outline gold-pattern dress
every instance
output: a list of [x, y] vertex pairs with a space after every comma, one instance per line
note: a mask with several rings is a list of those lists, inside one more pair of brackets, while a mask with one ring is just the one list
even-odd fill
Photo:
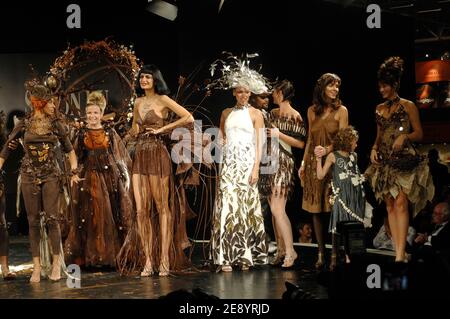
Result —
[[380, 112], [376, 111], [376, 120], [381, 129], [381, 142], [378, 148], [378, 154], [381, 159], [381, 165], [371, 164], [367, 169], [365, 173], [369, 181], [376, 198], [380, 202], [384, 200], [386, 195], [390, 195], [395, 199], [401, 190], [407, 195], [409, 201], [412, 205], [413, 217], [425, 207], [427, 201], [431, 201], [434, 195], [434, 187], [427, 160], [423, 160], [414, 168], [410, 170], [405, 170], [393, 167], [392, 162], [393, 156], [407, 156], [407, 154], [415, 154], [416, 152], [409, 140], [405, 142], [402, 152], [394, 154], [392, 151], [392, 146], [399, 135], [403, 134], [407, 134], [411, 132], [411, 126], [410, 119], [402, 103], [397, 110], [388, 118], [383, 117]]
[[223, 162], [221, 167], [219, 184], [213, 216], [213, 226], [211, 240], [211, 249], [212, 257], [214, 265], [249, 266], [267, 263], [267, 250], [266, 246], [264, 224], [257, 184], [249, 185], [249, 178], [254, 165], [256, 148], [254, 127], [250, 115], [248, 107], [242, 108], [234, 108], [228, 116], [225, 122], [226, 142], [223, 151]]
[[[303, 209], [311, 213], [330, 212], [331, 210], [329, 200], [329, 196], [331, 193], [330, 183], [331, 179], [331, 175], [329, 172], [323, 180], [318, 180], [316, 172], [316, 161], [314, 153], [314, 148], [317, 146], [326, 146], [332, 144], [332, 139], [339, 129], [339, 121], [334, 118], [339, 109], [339, 108], [332, 111], [324, 118], [322, 113], [320, 116], [316, 116], [314, 120], [310, 125], [310, 136], [308, 136], [308, 140], [304, 158], [305, 171], [303, 190], [303, 201], [302, 205]], [[326, 157], [325, 155], [322, 161], [324, 163]]]

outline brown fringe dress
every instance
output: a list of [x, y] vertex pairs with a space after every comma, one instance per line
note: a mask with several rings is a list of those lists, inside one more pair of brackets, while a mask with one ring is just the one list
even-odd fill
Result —
[[[261, 171], [260, 177], [261, 181], [260, 191], [262, 196], [269, 197], [274, 193], [277, 196], [289, 198], [292, 194], [294, 187], [294, 180], [295, 160], [292, 153], [291, 146], [280, 140], [279, 141], [278, 145], [271, 145], [268, 143], [272, 151], [270, 155], [275, 156], [275, 160], [271, 162], [269, 166], [265, 166], [267, 172]], [[268, 124], [268, 128], [278, 128], [280, 132], [300, 140], [306, 140], [306, 130], [304, 122], [297, 118], [280, 117], [280, 113], [279, 109], [274, 109], [269, 113]], [[277, 169], [274, 173], [270, 174], [270, 169]], [[279, 187], [281, 187], [281, 193], [277, 194]]]
[[[330, 183], [331, 177], [330, 173], [322, 180], [318, 180], [316, 172], [316, 161], [314, 153], [314, 148], [319, 145], [324, 146], [332, 144], [332, 139], [339, 129], [339, 122], [334, 118], [338, 109], [335, 109], [328, 114], [324, 119], [323, 114], [320, 116], [316, 116], [313, 122], [311, 124], [310, 131], [304, 157], [305, 173], [303, 189], [303, 199], [302, 208], [311, 213], [330, 212], [331, 210], [329, 199], [331, 191]], [[323, 157], [323, 164], [324, 162], [326, 157]]]

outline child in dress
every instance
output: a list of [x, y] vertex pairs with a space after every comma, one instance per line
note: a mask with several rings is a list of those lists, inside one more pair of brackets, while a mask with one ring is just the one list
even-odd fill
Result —
[[[330, 202], [332, 206], [332, 210], [330, 219], [329, 230], [332, 234], [332, 252], [330, 268], [332, 271], [336, 266], [339, 243], [339, 235], [337, 231], [337, 226], [339, 222], [348, 221], [357, 221], [369, 226], [370, 222], [368, 214], [366, 214], [366, 201], [363, 187], [364, 177], [360, 172], [357, 163], [357, 154], [353, 151], [357, 148], [358, 133], [351, 125], [338, 131], [333, 140], [333, 147], [334, 151], [327, 156], [323, 167], [321, 157], [317, 157], [317, 176], [319, 180], [323, 179], [327, 174], [330, 169], [332, 169], [332, 178], [331, 182], [332, 194], [330, 198]], [[348, 255], [346, 255], [346, 263], [350, 262]]]

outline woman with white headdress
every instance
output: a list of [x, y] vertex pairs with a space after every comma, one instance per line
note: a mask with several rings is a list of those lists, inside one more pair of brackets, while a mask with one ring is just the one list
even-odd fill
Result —
[[[214, 209], [211, 242], [211, 251], [213, 263], [226, 273], [233, 270], [232, 266], [237, 266], [246, 271], [255, 264], [267, 264], [267, 251], [266, 247], [264, 225], [257, 184], [259, 173], [262, 137], [258, 133], [263, 131], [264, 123], [261, 112], [247, 104], [251, 93], [260, 94], [268, 90], [264, 77], [248, 67], [248, 60], [243, 61], [231, 55], [227, 61], [218, 61], [223, 65], [221, 78], [213, 82], [210, 87], [226, 89], [232, 89], [237, 104], [224, 110], [221, 117], [219, 138], [223, 146], [222, 152], [223, 158], [221, 165], [219, 185]], [[218, 64], [213, 62], [212, 69]]]

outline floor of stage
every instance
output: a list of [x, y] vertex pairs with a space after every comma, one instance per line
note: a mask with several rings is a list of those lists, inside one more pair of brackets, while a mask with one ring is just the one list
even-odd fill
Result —
[[[151, 277], [143, 278], [136, 276], [123, 277], [112, 271], [81, 271], [81, 288], [76, 289], [68, 288], [65, 279], [55, 283], [43, 278], [39, 284], [30, 284], [31, 265], [27, 238], [21, 237], [11, 238], [10, 251], [10, 263], [18, 273], [17, 279], [13, 281], [6, 281], [0, 280], [0, 298], [18, 298], [22, 299], [37, 298], [61, 298], [65, 299], [80, 298], [92, 299], [97, 298], [105, 299], [128, 298], [158, 298], [176, 290], [183, 289], [190, 291], [195, 288], [200, 288], [205, 292], [221, 298], [244, 299], [280, 299], [286, 290], [285, 281], [295, 284], [316, 299], [328, 299], [327, 287], [318, 283], [318, 275], [313, 267], [318, 249], [314, 247], [295, 246], [300, 257], [293, 270], [284, 270], [270, 266], [264, 266], [248, 271], [235, 270], [231, 273], [216, 273], [205, 269], [182, 275], [173, 275], [161, 278], [156, 275]], [[193, 256], [193, 262], [200, 267], [204, 262], [201, 244], [196, 244]]]

